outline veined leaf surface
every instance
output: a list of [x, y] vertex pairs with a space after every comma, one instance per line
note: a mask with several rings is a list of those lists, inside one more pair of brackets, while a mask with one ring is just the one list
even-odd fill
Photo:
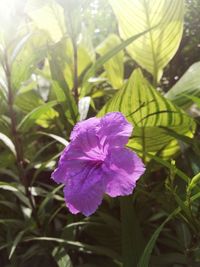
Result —
[[159, 81], [162, 75], [162, 71], [177, 51], [179, 45], [182, 37], [183, 25], [184, 1], [182, 0], [129, 0], [109, 0], [110, 3], [113, 9], [118, 21], [120, 34], [123, 40], [125, 40], [131, 36], [148, 29], [155, 27], [148, 34], [144, 35], [127, 47], [127, 50], [130, 55], [136, 62], [153, 75], [155, 80]]
[[164, 157], [171, 157], [179, 148], [177, 141], [173, 137], [168, 135], [162, 127], [166, 127], [180, 134], [187, 135], [192, 133], [195, 124], [192, 119], [186, 113], [166, 99], [150, 85], [148, 81], [143, 76], [140, 70], [136, 69], [123, 88], [115, 94], [113, 98], [103, 107], [99, 114], [100, 116], [108, 112], [115, 111], [120, 111], [126, 116], [127, 120], [133, 124], [134, 128], [133, 135], [128, 144], [129, 147], [143, 152], [143, 156], [146, 152], [154, 154], [164, 148]]

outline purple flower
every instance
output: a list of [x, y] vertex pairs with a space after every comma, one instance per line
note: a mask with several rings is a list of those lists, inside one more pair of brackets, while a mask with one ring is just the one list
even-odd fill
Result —
[[61, 183], [65, 184], [64, 193], [66, 204], [72, 214], [76, 214], [80, 212], [87, 216], [95, 212], [102, 201], [104, 193], [112, 197], [122, 196], [131, 194], [136, 185], [136, 182], [145, 171], [144, 165], [139, 157], [133, 152], [125, 147], [132, 132], [132, 126], [119, 111], [108, 114], [101, 118], [94, 117], [79, 123], [74, 128], [70, 137], [71, 142], [64, 150], [60, 158], [57, 169], [53, 172], [52, 177], [57, 183]]

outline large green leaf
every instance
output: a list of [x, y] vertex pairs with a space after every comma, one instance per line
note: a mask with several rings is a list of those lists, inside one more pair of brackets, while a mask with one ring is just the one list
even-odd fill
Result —
[[[133, 137], [129, 140], [128, 147], [142, 151], [144, 156], [146, 152], [154, 154], [164, 148], [164, 156], [172, 156], [179, 148], [176, 140], [172, 136], [168, 135], [162, 127], [166, 127], [180, 134], [192, 134], [192, 130], [194, 127], [194, 121], [186, 113], [174, 105], [168, 100], [163, 97], [160, 93], [155, 90], [143, 76], [140, 70], [135, 70], [125, 86], [117, 92], [114, 96], [102, 109], [99, 114], [100, 116], [111, 111], [121, 111], [134, 126]], [[167, 147], [167, 146], [174, 141], [173, 146]]]
[[182, 37], [183, 23], [183, 10], [184, 12], [183, 0], [141, 0], [109, 0], [112, 7], [117, 18], [119, 26], [120, 34], [123, 40], [125, 40], [131, 36], [150, 28], [154, 26], [158, 26], [156, 28], [150, 31], [147, 35], [143, 36], [128, 47], [127, 50], [132, 58], [145, 69], [151, 73], [154, 77], [155, 81], [159, 81], [162, 75], [162, 70], [172, 58], [177, 50]]
[[[104, 67], [106, 71], [106, 75], [109, 81], [113, 87], [118, 89], [118, 88], [122, 87], [123, 83], [124, 67], [124, 61], [123, 63], [124, 54], [123, 50], [114, 56], [104, 64]], [[109, 35], [97, 48], [96, 51], [102, 56], [114, 48], [115, 48], [116, 44], [120, 44], [121, 42], [119, 37], [115, 34], [113, 34]]]
[[200, 97], [200, 62], [197, 62], [192, 65], [185, 73], [175, 85], [167, 92], [166, 97], [172, 101], [174, 103], [179, 106], [183, 108], [187, 108], [193, 103], [192, 99], [189, 98], [185, 95], [196, 96]]

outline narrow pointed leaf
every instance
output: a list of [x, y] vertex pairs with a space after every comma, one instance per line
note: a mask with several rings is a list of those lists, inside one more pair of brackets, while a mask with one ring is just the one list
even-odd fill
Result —
[[15, 147], [12, 141], [9, 137], [2, 133], [0, 133], [0, 141], [1, 141], [9, 148], [12, 153], [16, 156], [16, 152]]
[[[124, 59], [124, 54], [123, 50], [121, 51], [104, 64], [104, 67], [106, 72], [106, 76], [113, 87], [117, 89], [121, 88], [123, 84], [124, 66], [123, 57]], [[121, 42], [120, 38], [115, 34], [113, 34], [109, 35], [97, 48], [96, 51], [102, 56], [106, 53], [110, 51], [114, 48], [115, 48], [116, 44], [120, 44]]]

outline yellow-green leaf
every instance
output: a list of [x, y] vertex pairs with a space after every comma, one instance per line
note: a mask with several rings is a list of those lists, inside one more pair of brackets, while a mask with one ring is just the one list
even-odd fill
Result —
[[129, 46], [128, 46], [127, 50], [130, 55], [136, 62], [153, 75], [155, 80], [159, 81], [162, 75], [162, 70], [172, 58], [177, 50], [181, 40], [183, 28], [183, 21], [184, 5], [183, 0], [131, 0], [109, 0], [110, 3], [118, 20], [120, 35], [125, 40], [131, 36], [150, 28], [158, 26], [145, 35], [141, 37]]
[[143, 76], [140, 70], [136, 69], [127, 82], [125, 86], [117, 92], [114, 96], [104, 107], [99, 114], [100, 116], [108, 112], [115, 111], [119, 111], [123, 113], [129, 121], [133, 124], [134, 128], [133, 135], [128, 144], [128, 146], [141, 152], [144, 156], [147, 152], [154, 154], [160, 151], [164, 148], [164, 157], [171, 157], [179, 148], [178, 144], [172, 136], [168, 135], [162, 127], [166, 127], [180, 134], [186, 135], [191, 134], [194, 128], [194, 124], [193, 119], [189, 117], [186, 113], [166, 99], [150, 85], [148, 81]]

